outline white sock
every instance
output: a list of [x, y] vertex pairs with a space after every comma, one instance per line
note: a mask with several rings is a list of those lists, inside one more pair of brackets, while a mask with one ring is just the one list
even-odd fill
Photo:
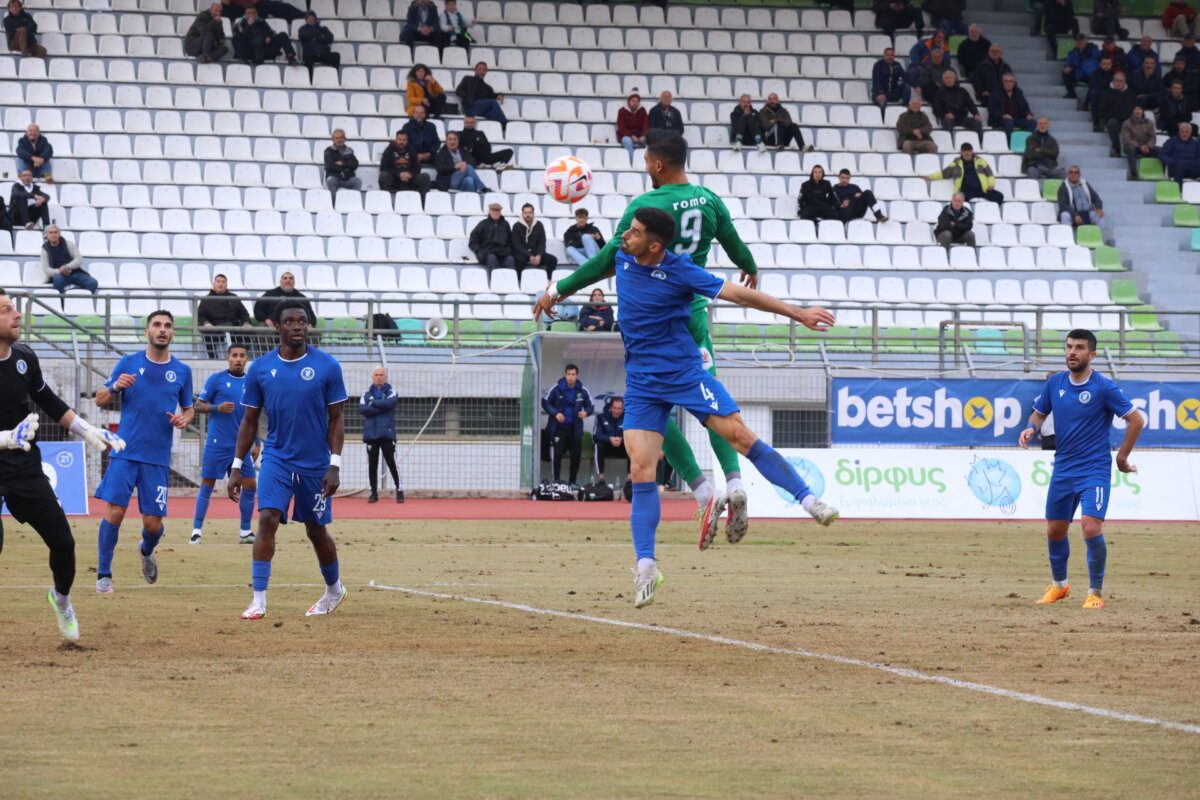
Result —
[[344, 588], [340, 580], [335, 585], [327, 585], [325, 594], [330, 597], [337, 597], [344, 593]]
[[193, 531], [193, 535], [198, 536], [202, 535], [202, 529], [198, 528], [194, 528]]
[[639, 558], [637, 562], [637, 569], [640, 574], [653, 574], [656, 570], [656, 560], [652, 558]]
[[266, 606], [266, 590], [253, 590], [253, 603], [259, 606], [265, 610]]
[[695, 500], [700, 508], [704, 508], [713, 496], [714, 492], [713, 486], [710, 481], [704, 480], [704, 482], [692, 488], [692, 492]]
[[1068, 585], [1068, 580], [1052, 580], [1052, 584], [1056, 587], [1062, 588]]
[[802, 508], [807, 512], [811, 510], [812, 506], [817, 502], [818, 498], [813, 494], [807, 494], [801, 501]]
[[63, 611], [71, 607], [71, 604], [69, 595], [62, 595], [55, 589], [54, 594], [55, 601], [59, 609]]
[[727, 495], [737, 491], [745, 492], [745, 487], [740, 477], [732, 478], [727, 481], [726, 490]]
[[243, 537], [247, 537], [252, 535], [253, 531], [249, 529], [245, 530], [240, 531], [240, 536]]

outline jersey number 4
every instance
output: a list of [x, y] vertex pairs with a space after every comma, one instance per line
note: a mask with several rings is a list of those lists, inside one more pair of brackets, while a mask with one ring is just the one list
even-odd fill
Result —
[[702, 395], [711, 408], [717, 410], [719, 406], [719, 402], [717, 401], [713, 392], [703, 383], [701, 383], [700, 388]]
[[677, 233], [677, 239], [678, 243], [675, 248], [676, 254], [692, 254], [697, 250], [700, 243], [702, 231], [702, 213], [700, 209], [689, 209], [682, 214], [679, 219], [679, 229]]

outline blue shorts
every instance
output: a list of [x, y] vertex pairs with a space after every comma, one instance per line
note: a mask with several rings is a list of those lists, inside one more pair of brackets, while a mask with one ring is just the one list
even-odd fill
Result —
[[[226, 446], [207, 443], [204, 449], [201, 472], [201, 478], [217, 480], [227, 477], [230, 472], [235, 450], [233, 446]], [[256, 473], [252, 459], [248, 454], [241, 468], [242, 478], [256, 478]]]
[[739, 408], [720, 381], [698, 365], [693, 369], [669, 375], [658, 376], [641, 373], [627, 373], [626, 380], [624, 429], [649, 430], [664, 435], [671, 411], [677, 405], [685, 409], [703, 423], [711, 414], [722, 417], [738, 412]]
[[315, 476], [293, 472], [274, 459], [264, 458], [259, 472], [257, 493], [258, 509], [275, 509], [281, 512], [281, 522], [286, 523], [290, 506], [294, 521], [326, 525], [332, 522], [332, 498], [324, 496], [322, 492], [323, 475]]
[[1048, 491], [1046, 505], [1046, 520], [1072, 520], [1078, 507], [1084, 515], [1105, 519], [1109, 499], [1111, 478], [1106, 474], [1087, 477], [1066, 477], [1052, 476]]
[[139, 512], [143, 515], [167, 517], [167, 496], [169, 481], [169, 467], [121, 458], [111, 458], [94, 496], [99, 499], [120, 507], [128, 508], [135, 487], [138, 495]]

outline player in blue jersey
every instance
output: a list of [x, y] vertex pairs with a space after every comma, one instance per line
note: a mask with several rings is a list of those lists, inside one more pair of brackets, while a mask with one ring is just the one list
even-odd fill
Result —
[[174, 318], [170, 311], [158, 310], [148, 315], [145, 333], [148, 343], [145, 351], [125, 356], [118, 361], [109, 380], [98, 390], [95, 399], [97, 407], [107, 406], [119, 396], [121, 400], [121, 418], [117, 434], [127, 443], [124, 451], [114, 454], [94, 496], [108, 503], [99, 528], [96, 592], [103, 594], [113, 594], [112, 561], [121, 526], [135, 488], [143, 525], [140, 549], [143, 578], [150, 584], [157, 582], [158, 570], [154, 550], [164, 534], [171, 455], [175, 429], [182, 429], [192, 422], [194, 414], [191, 368], [169, 354], [174, 335]]
[[626, 352], [625, 443], [631, 464], [632, 498], [630, 521], [637, 559], [635, 574], [635, 607], [651, 604], [662, 577], [655, 560], [655, 535], [661, 512], [655, 474], [671, 409], [680, 405], [731, 444], [773, 484], [789, 494], [821, 524], [827, 525], [837, 518], [837, 510], [817, 498], [789, 462], [746, 426], [734, 401], [717, 378], [704, 369], [701, 354], [689, 330], [693, 296], [716, 298], [794, 319], [814, 331], [835, 323], [833, 315], [823, 308], [798, 309], [762, 292], [730, 283], [696, 265], [687, 254], [675, 254], [666, 249], [675, 237], [675, 221], [668, 212], [653, 207], [638, 208], [622, 238], [621, 252], [616, 256], [615, 273], [617, 293], [620, 298], [621, 332]]
[[1096, 337], [1090, 330], [1075, 329], [1066, 334], [1066, 371], [1051, 375], [1035, 403], [1027, 426], [1020, 435], [1019, 444], [1024, 449], [1049, 414], [1053, 411], [1056, 445], [1052, 476], [1046, 500], [1047, 537], [1052, 580], [1038, 604], [1054, 603], [1070, 595], [1067, 573], [1069, 550], [1068, 529], [1077, 509], [1082, 511], [1081, 523], [1085, 540], [1090, 587], [1083, 609], [1098, 609], [1104, 606], [1102, 591], [1107, 551], [1102, 528], [1110, 495], [1112, 458], [1109, 434], [1114, 414], [1127, 422], [1126, 432], [1116, 457], [1117, 468], [1125, 474], [1138, 471], [1128, 458], [1144, 425], [1144, 419], [1114, 382], [1094, 371], [1090, 365], [1096, 354]]
[[[197, 494], [193, 531], [189, 540], [189, 544], [200, 545], [204, 522], [216, 480], [228, 476], [233, 459], [237, 437], [244, 411], [241, 403], [246, 375], [245, 371], [248, 357], [245, 345], [233, 344], [227, 348], [227, 370], [210, 375], [195, 403], [197, 412], [211, 414], [204, 444], [201, 472], [201, 485]], [[240, 521], [240, 543], [252, 545], [254, 538], [251, 523], [255, 503], [256, 485], [253, 460], [242, 466], [242, 490], [239, 501]]]
[[253, 600], [241, 615], [242, 619], [261, 619], [266, 613], [266, 595], [278, 526], [287, 520], [289, 507], [294, 520], [303, 522], [316, 554], [327, 590], [307, 612], [307, 616], [331, 614], [346, 596], [340, 580], [336, 544], [326, 528], [332, 520], [332, 496], [340, 484], [341, 453], [344, 441], [343, 405], [347, 398], [341, 367], [332, 356], [306, 343], [310, 323], [305, 303], [286, 299], [275, 308], [273, 316], [280, 343], [278, 348], [255, 360], [247, 373], [242, 401], [245, 408], [228, 485], [229, 496], [237, 500], [243, 483], [243, 464], [257, 432], [260, 414], [266, 412], [269, 425], [258, 478], [259, 522], [253, 551], [252, 572]]

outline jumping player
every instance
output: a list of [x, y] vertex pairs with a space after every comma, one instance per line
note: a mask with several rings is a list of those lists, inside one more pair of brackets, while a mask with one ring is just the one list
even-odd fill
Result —
[[1066, 371], [1051, 375], [1036, 401], [1027, 426], [1019, 436], [1019, 444], [1024, 449], [1049, 414], [1053, 411], [1056, 446], [1053, 471], [1046, 502], [1047, 535], [1052, 581], [1037, 604], [1051, 604], [1070, 596], [1067, 570], [1070, 548], [1067, 532], [1077, 509], [1082, 506], [1081, 523], [1085, 540], [1090, 587], [1083, 609], [1101, 609], [1105, 605], [1102, 593], [1107, 551], [1102, 529], [1110, 494], [1112, 459], [1109, 431], [1114, 414], [1127, 422], [1125, 435], [1116, 457], [1117, 469], [1126, 474], [1138, 469], [1127, 461], [1144, 425], [1144, 419], [1114, 382], [1094, 371], [1090, 365], [1096, 354], [1096, 337], [1090, 330], [1074, 329], [1066, 335]]
[[[119, 451], [126, 445], [116, 434], [90, 425], [54, 393], [43, 379], [38, 358], [31, 348], [18, 342], [21, 316], [11, 298], [0, 288], [0, 455], [0, 495], [17, 521], [29, 524], [43, 539], [50, 551], [49, 563], [54, 582], [46, 597], [55, 614], [60, 633], [67, 641], [78, 641], [80, 633], [70, 594], [75, 575], [75, 543], [65, 514], [42, 466], [41, 453], [33, 440], [39, 425], [37, 413], [30, 413], [29, 400], [33, 400], [47, 415], [97, 449]], [[3, 547], [3, 528], [0, 524], [0, 551]]]
[[[244, 412], [241, 402], [245, 380], [248, 355], [246, 346], [232, 343], [227, 350], [227, 371], [211, 374], [195, 403], [197, 413], [212, 413], [205, 441], [201, 472], [201, 484], [196, 501], [193, 531], [188, 543], [196, 545], [201, 543], [204, 522], [216, 480], [228, 476], [234, 456], [234, 450], [240, 425]], [[252, 545], [254, 538], [251, 522], [255, 503], [256, 485], [253, 461], [242, 465], [243, 486], [239, 501], [240, 521], [240, 543]]]
[[174, 337], [174, 317], [168, 310], [157, 310], [148, 315], [145, 333], [148, 343], [145, 351], [125, 356], [116, 365], [110, 378], [97, 392], [95, 402], [98, 407], [105, 407], [119, 396], [122, 401], [118, 435], [128, 443], [122, 452], [114, 453], [94, 496], [108, 503], [99, 527], [96, 593], [113, 594], [112, 561], [122, 522], [136, 488], [143, 526], [140, 548], [143, 578], [152, 585], [157, 581], [158, 571], [154, 550], [165, 532], [163, 520], [167, 514], [167, 492], [174, 428], [182, 429], [192, 422], [194, 414], [191, 368], [169, 354], [169, 349]]
[[[752, 289], [757, 287], [757, 268], [754, 258], [733, 225], [729, 211], [721, 199], [710, 190], [689, 183], [686, 168], [687, 145], [681, 134], [663, 133], [651, 137], [645, 153], [645, 168], [654, 189], [631, 201], [606, 246], [567, 277], [551, 284], [535, 306], [535, 317], [542, 312], [551, 315], [554, 302], [600, 280], [613, 271], [623, 232], [629, 228], [635, 212], [642, 207], [658, 208], [673, 216], [676, 234], [668, 249], [677, 254], [687, 254], [695, 264], [705, 268], [714, 237], [722, 246], [732, 262], [741, 269], [741, 283]], [[727, 480], [725, 497], [717, 497], [697, 463], [694, 454], [673, 419], [668, 424], [663, 448], [667, 461], [690, 486], [702, 512], [700, 549], [706, 549], [714, 536], [726, 499], [730, 511], [726, 523], [726, 537], [732, 544], [742, 540], [748, 529], [746, 498], [737, 452], [716, 431], [708, 430], [710, 443]], [[693, 298], [688, 329], [704, 360], [704, 368], [715, 377], [716, 370], [706, 308], [709, 299], [698, 294]]]
[[835, 323], [833, 314], [822, 308], [799, 309], [758, 291], [728, 283], [694, 264], [686, 254], [674, 254], [665, 249], [675, 238], [675, 224], [669, 212], [645, 206], [637, 210], [622, 237], [621, 253], [617, 256], [616, 283], [621, 302], [621, 332], [626, 351], [625, 442], [631, 463], [633, 493], [630, 520], [637, 558], [635, 607], [644, 607], [653, 601], [655, 590], [662, 581], [654, 556], [655, 534], [661, 513], [654, 471], [662, 448], [669, 413], [676, 404], [687, 410], [750, 461], [770, 482], [789, 494], [824, 526], [836, 519], [838, 511], [817, 498], [789, 462], [745, 425], [737, 406], [720, 382], [707, 371], [689, 331], [690, 307], [694, 294], [715, 298], [785, 316], [817, 331]]
[[242, 489], [242, 467], [258, 429], [260, 414], [265, 411], [269, 424], [259, 475], [259, 521], [253, 548], [252, 575], [253, 601], [241, 615], [242, 619], [260, 619], [266, 615], [266, 599], [277, 530], [291, 506], [293, 519], [303, 523], [315, 551], [326, 586], [323, 596], [306, 612], [307, 616], [331, 614], [345, 598], [345, 590], [340, 581], [336, 544], [326, 528], [332, 520], [331, 497], [340, 485], [341, 453], [344, 441], [343, 405], [347, 398], [341, 367], [332, 356], [306, 343], [309, 323], [307, 307], [301, 301], [286, 300], [278, 304], [272, 315], [279, 335], [279, 347], [254, 361], [246, 376], [242, 403], [245, 408], [227, 488], [230, 498], [237, 500]]

